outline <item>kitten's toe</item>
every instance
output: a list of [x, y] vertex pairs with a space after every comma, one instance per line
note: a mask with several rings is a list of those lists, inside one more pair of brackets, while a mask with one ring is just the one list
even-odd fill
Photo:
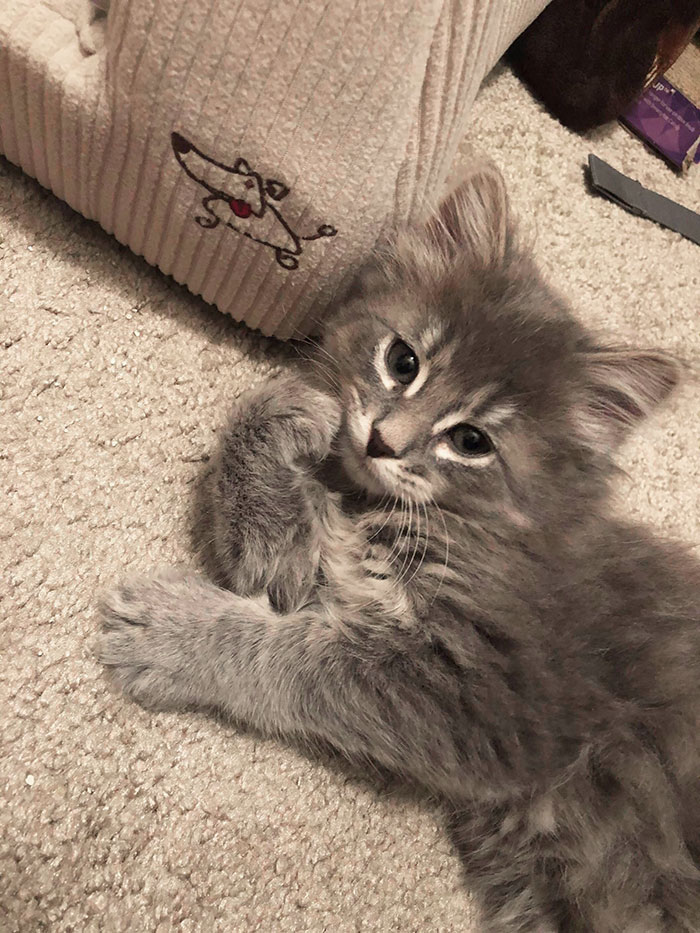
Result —
[[140, 626], [164, 622], [167, 618], [172, 624], [192, 622], [192, 609], [196, 604], [196, 595], [202, 587], [204, 581], [196, 575], [173, 568], [162, 568], [151, 577], [135, 574], [127, 577], [117, 586], [103, 595], [99, 604], [104, 628], [119, 627], [125, 623]]
[[172, 571], [165, 571], [153, 578], [131, 577], [104, 596], [100, 606], [102, 632], [97, 651], [98, 658], [108, 669], [112, 682], [124, 693], [141, 704], [153, 708], [179, 708], [201, 702], [206, 681], [198, 675], [197, 648], [201, 627], [197, 625], [198, 579]]
[[103, 630], [118, 629], [125, 624], [134, 625], [145, 625], [148, 612], [147, 602], [143, 599], [145, 581], [135, 576], [126, 579], [116, 587], [104, 594], [100, 602], [100, 608]]

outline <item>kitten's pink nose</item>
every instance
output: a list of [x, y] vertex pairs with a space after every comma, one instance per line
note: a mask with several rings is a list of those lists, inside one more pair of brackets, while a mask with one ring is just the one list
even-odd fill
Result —
[[381, 435], [375, 426], [373, 426], [368, 442], [366, 451], [368, 456], [372, 458], [396, 458], [398, 455], [393, 449], [386, 444]]

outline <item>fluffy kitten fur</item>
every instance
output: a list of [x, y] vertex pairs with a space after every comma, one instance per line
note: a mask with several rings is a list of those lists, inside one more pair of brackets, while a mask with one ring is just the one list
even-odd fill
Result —
[[[469, 883], [480, 893], [486, 931], [505, 933], [652, 933], [700, 930], [700, 686], [699, 565], [683, 548], [660, 540], [643, 527], [609, 517], [614, 450], [629, 429], [668, 395], [678, 379], [678, 366], [660, 352], [601, 347], [543, 282], [512, 236], [502, 179], [492, 168], [482, 166], [447, 199], [427, 226], [401, 232], [330, 322], [319, 357], [320, 383], [309, 374], [263, 384], [240, 401], [224, 433], [213, 491], [213, 535], [222, 587], [186, 571], [128, 580], [104, 600], [101, 658], [125, 693], [151, 708], [217, 708], [271, 735], [324, 741], [354, 760], [372, 761], [444, 799]], [[397, 382], [386, 356], [398, 336], [416, 352], [419, 374], [408, 384]], [[468, 422], [486, 433], [494, 446], [470, 457], [449, 441], [454, 423]]]

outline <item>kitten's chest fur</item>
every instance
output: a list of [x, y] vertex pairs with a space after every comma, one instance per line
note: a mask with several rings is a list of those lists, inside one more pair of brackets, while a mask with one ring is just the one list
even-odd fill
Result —
[[409, 532], [407, 523], [391, 505], [386, 511], [354, 495], [334, 490], [328, 492], [317, 514], [322, 528], [318, 581], [314, 597], [335, 615], [339, 607], [371, 621], [374, 612], [384, 620], [389, 617], [401, 626], [416, 626], [418, 619], [417, 608], [407, 585], [409, 572], [413, 573], [411, 557], [418, 547], [419, 536]]
[[511, 698], [514, 719], [530, 730], [535, 722], [555, 736], [595, 734], [605, 727], [618, 736], [648, 720], [652, 707], [661, 733], [666, 729], [665, 708], [700, 709], [700, 626], [689, 626], [688, 620], [697, 617], [700, 577], [697, 563], [683, 549], [656, 538], [643, 528], [596, 516], [561, 537], [540, 532], [529, 537], [481, 529], [429, 507], [419, 515], [396, 503], [376, 503], [334, 487], [322, 515], [324, 527], [320, 580], [315, 596], [340, 617], [344, 611], [370, 625], [376, 613], [377, 623], [414, 632], [417, 652], [427, 644], [453, 681], [473, 687], [477, 681], [486, 696]]

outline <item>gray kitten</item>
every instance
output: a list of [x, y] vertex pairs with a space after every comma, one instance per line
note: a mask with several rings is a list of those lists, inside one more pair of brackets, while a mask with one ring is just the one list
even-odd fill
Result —
[[481, 893], [485, 930], [502, 932], [651, 933], [700, 930], [700, 565], [683, 549], [609, 514], [614, 451], [626, 433], [672, 391], [679, 367], [661, 352], [601, 347], [543, 282], [512, 234], [502, 179], [484, 165], [450, 196], [427, 225], [401, 232], [330, 321], [318, 360], [319, 382], [293, 376], [255, 388], [238, 405], [222, 438], [212, 506], [215, 549], [222, 588], [186, 571], [131, 579], [104, 600], [101, 658], [125, 693], [153, 708], [218, 708], [270, 735], [327, 742], [353, 760], [373, 762], [444, 800], [469, 883]]

